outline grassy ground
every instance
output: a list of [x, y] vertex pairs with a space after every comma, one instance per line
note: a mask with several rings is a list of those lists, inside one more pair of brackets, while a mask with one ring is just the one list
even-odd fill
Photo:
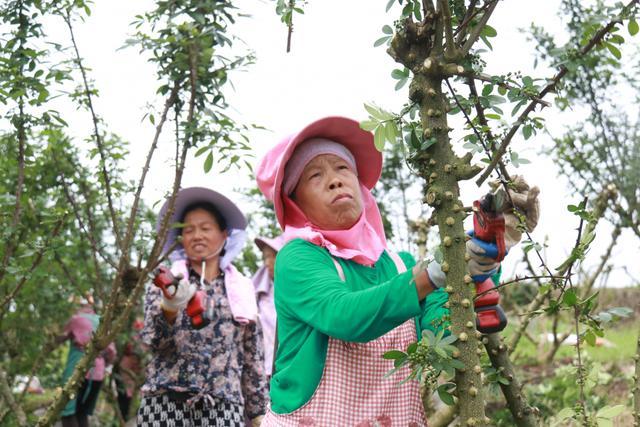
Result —
[[[606, 344], [598, 346], [592, 347], [586, 344], [581, 345], [581, 350], [585, 352], [592, 360], [604, 363], [615, 362], [630, 362], [636, 351], [636, 344], [640, 327], [640, 321], [629, 322], [614, 328], [606, 329], [604, 338], [611, 344], [610, 346]], [[514, 354], [514, 359], [530, 363], [540, 359], [541, 355], [546, 355], [552, 348], [552, 343], [546, 343], [542, 345], [534, 344], [528, 339], [522, 338]], [[565, 359], [574, 357], [576, 351], [574, 345], [562, 345], [555, 357], [557, 359]], [[530, 328], [530, 335], [535, 339], [540, 340], [542, 335], [546, 334], [545, 330], [551, 330], [535, 326]], [[565, 331], [570, 331], [570, 326], [568, 324], [560, 330]], [[510, 336], [509, 330], [505, 336]]]
[[[570, 407], [577, 401], [579, 391], [574, 375], [568, 374], [567, 368], [571, 367], [576, 355], [576, 345], [562, 345], [550, 364], [545, 359], [553, 345], [542, 340], [551, 329], [551, 323], [543, 319], [538, 319], [528, 327], [529, 336], [537, 343], [523, 337], [512, 356], [519, 378], [525, 387], [530, 403], [541, 408], [545, 419], [543, 423], [549, 422], [552, 417], [565, 407]], [[589, 375], [597, 384], [588, 390], [586, 398], [589, 413], [593, 413], [606, 406], [625, 405], [625, 412], [613, 420], [613, 426], [624, 426], [633, 425], [631, 414], [630, 383], [633, 374], [637, 340], [640, 329], [640, 319], [627, 320], [605, 330], [606, 344], [593, 347], [586, 344], [581, 345], [583, 362], [590, 367]], [[500, 420], [496, 425], [503, 426], [512, 425], [513, 421], [506, 409], [502, 409], [504, 402], [500, 392], [493, 395], [494, 417]], [[575, 327], [567, 321], [562, 321], [559, 331], [575, 333]], [[513, 331], [512, 325], [504, 332], [507, 342]]]

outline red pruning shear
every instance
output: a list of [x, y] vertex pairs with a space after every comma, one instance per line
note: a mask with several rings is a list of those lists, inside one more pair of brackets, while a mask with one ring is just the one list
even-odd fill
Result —
[[[474, 201], [473, 206], [474, 236], [483, 241], [496, 244], [497, 250], [497, 255], [495, 259], [499, 262], [503, 260], [506, 254], [505, 237], [505, 220], [502, 212], [502, 208], [505, 202], [505, 190], [501, 188], [494, 193], [488, 193], [479, 200]], [[476, 327], [478, 331], [487, 334], [501, 331], [507, 326], [507, 319], [504, 311], [499, 304], [500, 294], [494, 289], [495, 285], [490, 277], [483, 281], [475, 283], [476, 289], [476, 295], [483, 294], [473, 302], [476, 315]]]
[[[192, 327], [196, 329], [200, 329], [206, 326], [210, 323], [213, 316], [212, 304], [204, 291], [198, 290], [189, 301], [186, 308], [187, 315], [190, 317]], [[164, 295], [166, 299], [172, 299], [175, 295], [178, 289], [179, 283], [182, 278], [174, 276], [168, 268], [164, 266], [160, 266], [154, 272], [154, 277], [153, 282], [155, 286], [159, 287]]]

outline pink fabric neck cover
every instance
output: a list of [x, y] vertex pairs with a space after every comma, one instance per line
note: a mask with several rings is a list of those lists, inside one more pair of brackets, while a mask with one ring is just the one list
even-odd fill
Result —
[[[258, 311], [256, 299], [254, 291], [253, 282], [248, 278], [242, 275], [232, 264], [229, 264], [222, 269], [225, 275], [225, 287], [232, 314], [235, 320], [243, 325], [257, 320]], [[173, 262], [171, 266], [171, 270], [174, 275], [181, 274], [186, 278], [189, 278], [188, 261], [185, 259], [180, 259]]]
[[370, 192], [364, 185], [360, 184], [363, 203], [363, 212], [360, 218], [349, 230], [322, 230], [310, 222], [299, 207], [286, 194], [282, 194], [284, 205], [285, 230], [283, 235], [286, 242], [296, 238], [300, 238], [316, 245], [326, 248], [333, 256], [345, 259], [349, 259], [361, 265], [372, 266], [379, 258], [381, 254], [386, 248], [386, 241], [380, 212], [374, 199]]

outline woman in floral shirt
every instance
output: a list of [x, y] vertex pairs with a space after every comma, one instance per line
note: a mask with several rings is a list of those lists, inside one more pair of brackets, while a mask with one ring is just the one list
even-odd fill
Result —
[[[142, 334], [143, 340], [151, 349], [152, 359], [147, 367], [145, 384], [142, 388], [143, 397], [137, 417], [138, 426], [245, 426], [245, 415], [257, 426], [266, 410], [266, 383], [263, 365], [264, 358], [261, 327], [257, 319], [257, 308], [252, 282], [240, 274], [231, 263], [245, 243], [246, 218], [231, 201], [217, 192], [204, 188], [194, 187], [181, 190], [177, 195], [174, 214], [169, 222], [183, 224], [181, 229], [171, 228], [164, 249], [171, 248], [180, 231], [182, 240], [170, 257], [173, 261], [171, 268], [174, 275], [183, 277], [174, 296], [170, 299], [165, 297], [160, 289], [150, 284], [147, 288], [145, 299], [145, 324]], [[200, 329], [194, 328], [185, 308], [197, 290], [204, 291], [211, 307], [211, 323]], [[158, 220], [159, 225], [168, 208], [168, 201], [160, 212]]]

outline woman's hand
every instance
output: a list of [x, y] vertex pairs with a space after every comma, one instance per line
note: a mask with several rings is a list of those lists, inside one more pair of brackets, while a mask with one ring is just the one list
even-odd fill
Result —
[[252, 419], [251, 420], [251, 427], [259, 427], [262, 422], [264, 416], [262, 415], [258, 415], [260, 416], [257, 416]]
[[[506, 198], [505, 202], [502, 209], [505, 220], [505, 242], [507, 249], [517, 244], [520, 240], [524, 229], [531, 233], [537, 225], [539, 217], [539, 203], [538, 196], [540, 191], [537, 186], [531, 187], [529, 185], [522, 176], [514, 176], [512, 182], [508, 186], [510, 199]], [[489, 184], [494, 190], [498, 189], [502, 184], [498, 181], [494, 181]]]
[[172, 298], [167, 298], [163, 292], [161, 306], [166, 319], [171, 323], [175, 322], [178, 312], [186, 307], [190, 299], [192, 298], [196, 291], [196, 286], [185, 279], [181, 279], [175, 293]]
[[420, 301], [424, 299], [430, 293], [444, 284], [445, 277], [439, 265], [434, 261], [429, 262], [425, 260], [415, 265], [412, 270], [413, 274], [413, 280], [415, 283], [418, 295]]
[[[470, 235], [471, 238], [466, 242], [466, 250], [469, 257], [468, 266], [469, 272], [474, 282], [481, 282], [494, 275], [500, 267], [500, 263], [495, 259], [498, 255], [498, 249], [495, 243], [486, 242], [475, 237], [472, 231]], [[509, 247], [507, 244], [507, 251]]]

